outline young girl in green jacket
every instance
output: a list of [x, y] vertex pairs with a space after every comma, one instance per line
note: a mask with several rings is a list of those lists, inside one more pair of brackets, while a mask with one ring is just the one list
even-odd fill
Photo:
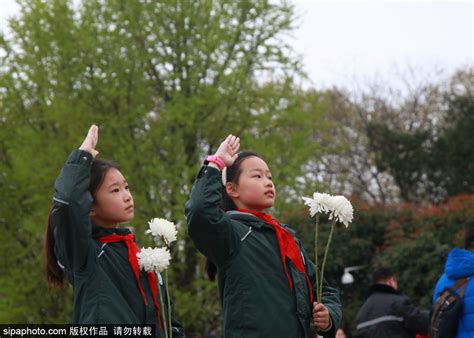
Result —
[[315, 293], [315, 266], [308, 258], [291, 228], [281, 224], [270, 215], [262, 212], [274, 204], [276, 193], [270, 170], [265, 162], [255, 153], [237, 153], [240, 146], [240, 139], [230, 134], [221, 144], [214, 156], [209, 156], [198, 175], [185, 209], [189, 234], [197, 247], [208, 259], [208, 272], [212, 280], [217, 272], [220, 293], [223, 310], [225, 337], [266, 338], [270, 337], [293, 338], [314, 337], [319, 334], [325, 337], [334, 337], [341, 317], [341, 305], [337, 291], [324, 282], [321, 303], [317, 303], [313, 297]]
[[[65, 276], [73, 286], [74, 298], [74, 324], [103, 324], [155, 326], [156, 337], [164, 337], [162, 312], [168, 313], [167, 300], [160, 304], [157, 297], [158, 287], [162, 288], [162, 295], [166, 295], [165, 286], [159, 276], [140, 270], [136, 255], [139, 251], [134, 241], [134, 236], [128, 229], [117, 227], [121, 223], [131, 221], [134, 216], [134, 201], [127, 182], [117, 166], [113, 162], [94, 159], [97, 154], [98, 127], [93, 125], [90, 129], [80, 148], [71, 153], [55, 183], [55, 193], [53, 199], [53, 207], [50, 213], [45, 239], [46, 277], [50, 285], [63, 286]], [[182, 326], [173, 318], [172, 327], [173, 337], [184, 337]]]

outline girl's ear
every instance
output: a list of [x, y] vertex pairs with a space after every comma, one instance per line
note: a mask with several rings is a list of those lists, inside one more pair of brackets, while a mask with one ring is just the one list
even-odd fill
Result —
[[237, 198], [239, 195], [237, 191], [235, 183], [231, 182], [227, 182], [225, 187], [226, 189], [227, 195], [232, 198]]
[[92, 206], [90, 213], [90, 217], [92, 217], [96, 216], [96, 213], [93, 207]]

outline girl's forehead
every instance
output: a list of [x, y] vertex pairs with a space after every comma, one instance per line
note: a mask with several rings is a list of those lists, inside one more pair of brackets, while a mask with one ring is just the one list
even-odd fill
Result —
[[106, 173], [104, 181], [124, 181], [125, 179], [121, 172], [118, 169], [114, 168], [110, 168]]
[[241, 169], [244, 171], [257, 170], [266, 171], [264, 172], [270, 171], [265, 161], [258, 157], [254, 156], [247, 158], [241, 163]]

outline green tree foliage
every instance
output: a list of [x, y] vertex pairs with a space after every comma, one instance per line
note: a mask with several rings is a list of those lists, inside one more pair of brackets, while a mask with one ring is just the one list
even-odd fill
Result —
[[428, 184], [426, 178], [426, 174], [431, 162], [430, 150], [427, 147], [430, 141], [431, 132], [426, 130], [416, 130], [410, 133], [405, 131], [393, 130], [386, 125], [379, 122], [368, 123], [367, 130], [367, 135], [369, 139], [369, 148], [375, 155], [375, 161], [380, 171], [389, 171], [394, 178], [400, 189], [400, 197], [406, 201], [420, 200], [427, 195], [426, 189]]
[[448, 197], [463, 193], [472, 193], [474, 189], [474, 179], [473, 175], [474, 161], [474, 145], [471, 135], [474, 124], [474, 78], [472, 70], [468, 69], [454, 76], [451, 81], [451, 87], [446, 91], [439, 93], [441, 100], [438, 117], [432, 126], [420, 124], [415, 128], [395, 127], [387, 122], [375, 121], [368, 124], [367, 129], [367, 136], [369, 140], [369, 148], [375, 155], [375, 162], [379, 170], [389, 172], [394, 178], [400, 190], [400, 195], [404, 201], [420, 201], [428, 200], [438, 202]]
[[452, 95], [447, 98], [447, 110], [445, 120], [446, 124], [442, 127], [439, 139], [436, 141], [433, 156], [436, 163], [432, 169], [432, 179], [442, 187], [445, 191], [447, 196], [451, 196], [462, 193], [474, 193], [474, 141], [471, 135], [474, 127], [474, 92], [460, 95]]
[[[267, 159], [280, 189], [280, 205], [290, 200], [292, 189], [306, 162], [317, 160], [330, 147], [321, 147], [320, 140], [331, 143], [330, 125], [324, 121], [326, 97], [317, 93], [301, 91], [294, 83], [293, 77], [301, 72], [299, 63], [283, 38], [292, 30], [293, 8], [287, 2], [257, 1], [110, 1], [20, 0], [20, 16], [10, 21], [10, 35], [0, 38], [0, 187], [1, 193], [0, 218], [5, 244], [1, 247], [0, 282], [0, 322], [21, 323], [60, 323], [69, 321], [71, 308], [70, 290], [58, 292], [48, 290], [43, 281], [41, 269], [42, 238], [50, 206], [54, 180], [69, 152], [80, 144], [90, 124], [97, 123], [100, 129], [99, 150], [102, 157], [116, 159], [130, 183], [136, 206], [136, 217], [133, 223], [139, 240], [144, 245], [152, 243], [143, 235], [147, 220], [155, 216], [165, 217], [177, 223], [180, 229], [180, 240], [174, 251], [171, 287], [178, 313], [189, 330], [201, 333], [209, 329], [208, 323], [220, 322], [217, 297], [194, 297], [202, 291], [206, 296], [216, 290], [204, 280], [201, 257], [187, 237], [183, 207], [204, 154], [213, 152], [227, 133], [241, 135], [243, 147], [258, 151]], [[196, 311], [209, 317], [200, 319], [190, 316]]]
[[422, 202], [426, 200], [439, 202], [449, 196], [464, 192], [472, 191], [469, 175], [471, 163], [472, 146], [469, 135], [472, 108], [470, 108], [474, 91], [473, 71], [470, 67], [460, 68], [458, 73], [442, 82], [419, 81], [415, 78], [402, 79], [406, 86], [402, 91], [382, 85], [372, 84], [368, 89], [350, 92], [339, 89], [328, 91], [330, 99], [328, 110], [329, 118], [341, 127], [334, 130], [337, 137], [345, 146], [338, 154], [323, 157], [318, 164], [318, 171], [321, 181], [330, 183], [331, 190], [358, 195], [364, 199], [377, 203], [393, 203], [401, 200]]

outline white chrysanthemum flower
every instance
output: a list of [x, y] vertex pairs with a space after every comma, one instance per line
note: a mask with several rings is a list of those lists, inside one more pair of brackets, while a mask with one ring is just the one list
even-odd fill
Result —
[[313, 195], [313, 198], [306, 197], [302, 197], [305, 203], [304, 204], [310, 207], [310, 213], [311, 217], [312, 217], [318, 213], [328, 212], [329, 210], [329, 202], [332, 196], [328, 194], [324, 193], [316, 193], [316, 191]]
[[171, 243], [177, 239], [177, 232], [175, 224], [165, 219], [161, 218], [152, 218], [148, 223], [150, 229], [145, 232], [150, 233], [154, 238], [155, 241], [159, 246], [162, 239], [168, 247]]
[[334, 219], [339, 222], [344, 224], [347, 228], [349, 224], [353, 219], [353, 209], [352, 205], [346, 197], [339, 195], [336, 196], [332, 196], [328, 201], [328, 206], [330, 214], [329, 219]]
[[[316, 298], [318, 302], [321, 302], [325, 267], [327, 259], [328, 252], [336, 222], [343, 223], [347, 228], [349, 224], [353, 219], [353, 207], [349, 200], [343, 196], [334, 196], [324, 193], [314, 193], [313, 198], [303, 197], [305, 205], [309, 206], [311, 218], [318, 213], [329, 213], [329, 220], [333, 220], [331, 223], [331, 227], [325, 251], [321, 269], [321, 275], [316, 274]], [[319, 268], [318, 259], [318, 249], [319, 245], [318, 241], [319, 235], [319, 218], [316, 218], [315, 235], [315, 263]]]
[[140, 252], [136, 254], [138, 259], [140, 269], [142, 269], [148, 272], [152, 272], [159, 273], [165, 270], [169, 265], [171, 258], [170, 251], [166, 248], [142, 248]]

